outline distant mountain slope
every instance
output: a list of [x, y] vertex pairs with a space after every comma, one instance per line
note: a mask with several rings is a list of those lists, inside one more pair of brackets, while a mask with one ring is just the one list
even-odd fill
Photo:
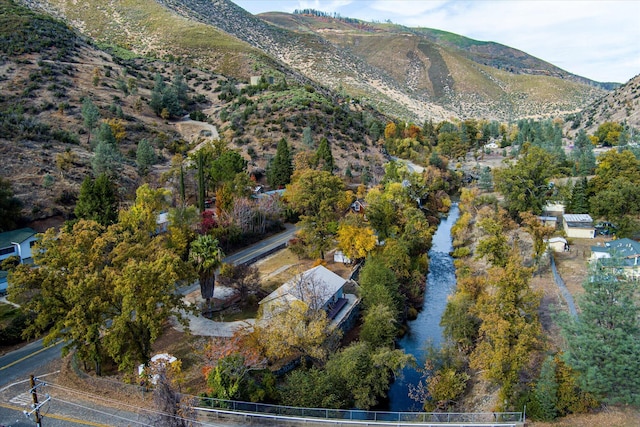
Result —
[[593, 134], [597, 129], [600, 124], [609, 121], [624, 123], [631, 128], [640, 129], [640, 74], [607, 95], [597, 100], [578, 113], [571, 115], [568, 120], [569, 124], [569, 132], [574, 133], [583, 128], [589, 134]]
[[80, 8], [75, 0], [28, 0], [57, 11], [76, 27], [100, 41], [114, 43], [135, 51], [162, 57], [175, 58], [190, 64], [206, 67], [245, 80], [252, 74], [305, 76], [317, 83], [316, 88], [324, 86], [356, 98], [388, 114], [407, 120], [420, 122], [428, 118], [439, 120], [455, 117], [480, 117], [504, 120], [575, 112], [606, 93], [600, 88], [562, 77], [561, 70], [516, 50], [492, 43], [479, 42], [442, 32], [407, 28], [389, 24], [370, 24], [354, 20], [345, 21], [313, 16], [273, 13], [255, 17], [228, 0], [115, 0], [108, 3], [88, 0]]

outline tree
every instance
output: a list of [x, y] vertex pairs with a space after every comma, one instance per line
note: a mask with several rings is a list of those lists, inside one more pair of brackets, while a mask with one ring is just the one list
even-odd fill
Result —
[[340, 331], [331, 326], [330, 322], [324, 310], [311, 308], [306, 302], [297, 299], [290, 302], [275, 303], [266, 318], [256, 324], [255, 331], [265, 355], [271, 360], [277, 360], [295, 355], [308, 356], [316, 363], [323, 363], [340, 338]]
[[329, 143], [327, 139], [323, 137], [320, 142], [316, 154], [316, 163], [320, 169], [320, 170], [325, 171], [332, 173], [335, 166], [333, 157]]
[[360, 336], [361, 340], [368, 343], [373, 348], [387, 347], [392, 348], [398, 331], [398, 323], [396, 317], [396, 313], [389, 306], [382, 304], [371, 306], [364, 315]]
[[224, 254], [219, 246], [218, 240], [209, 235], [200, 235], [197, 239], [192, 242], [189, 257], [199, 277], [201, 295], [206, 301], [207, 306], [210, 307], [210, 301], [214, 294], [215, 280], [215, 271], [221, 264]]
[[139, 363], [148, 363], [152, 344], [159, 335], [170, 315], [181, 317], [178, 310], [186, 308], [180, 296], [174, 293], [176, 283], [190, 279], [190, 274], [183, 261], [165, 245], [165, 236], [152, 235], [146, 228], [129, 227], [127, 223], [118, 223], [105, 227], [92, 220], [80, 220], [71, 228], [65, 228], [58, 232], [52, 228], [45, 233], [35, 247], [34, 260], [39, 268], [24, 266], [15, 270], [10, 280], [12, 295], [35, 315], [26, 332], [31, 335], [45, 332], [45, 341], [49, 343], [61, 338], [65, 342], [64, 352], [75, 349], [82, 361], [95, 363], [96, 372], [100, 375], [102, 362], [107, 356], [116, 362], [121, 370], [130, 370]]
[[108, 124], [102, 123], [95, 138], [97, 144], [94, 151], [94, 155], [91, 161], [93, 171], [95, 176], [102, 174], [106, 174], [112, 177], [116, 177], [122, 166], [122, 157], [117, 147], [115, 138]]
[[182, 395], [179, 391], [176, 377], [180, 375], [174, 371], [177, 369], [162, 363], [153, 368], [153, 376], [155, 379], [155, 384], [153, 392], [153, 401], [156, 411], [151, 421], [153, 426], [164, 427], [190, 427], [197, 416], [192, 408], [195, 402], [190, 402], [188, 397]]
[[232, 288], [238, 291], [242, 303], [247, 304], [249, 295], [255, 295], [261, 288], [260, 274], [257, 267], [243, 264], [237, 265], [226, 264], [222, 264], [219, 278], [219, 282], [223, 286]]
[[514, 222], [510, 220], [503, 209], [496, 211], [490, 207], [484, 207], [478, 214], [478, 226], [483, 232], [483, 236], [479, 241], [476, 250], [476, 258], [486, 257], [492, 265], [501, 267], [505, 266], [513, 249], [507, 238], [507, 232], [515, 227]]
[[581, 388], [608, 403], [640, 404], [640, 396], [637, 392], [640, 388], [640, 377], [635, 373], [640, 372], [640, 309], [634, 295], [636, 286], [621, 274], [618, 267], [622, 261], [614, 258], [607, 266], [600, 265], [590, 272], [589, 279], [583, 284], [585, 292], [579, 302], [581, 312], [576, 319], [566, 318], [563, 324], [563, 332], [568, 345], [566, 356], [568, 364], [581, 374], [580, 378]]
[[359, 409], [368, 409], [377, 405], [382, 398], [386, 397], [389, 387], [390, 381], [411, 363], [415, 362], [413, 356], [406, 354], [401, 350], [388, 347], [374, 348], [362, 341], [351, 345], [340, 351], [327, 362], [326, 371], [334, 390], [345, 390], [349, 398], [347, 403], [350, 407], [354, 406]]
[[478, 181], [478, 187], [484, 191], [493, 191], [493, 179], [491, 173], [491, 168], [487, 166], [487, 167], [483, 168], [480, 174]]
[[546, 201], [548, 190], [548, 180], [555, 172], [555, 163], [552, 156], [541, 148], [525, 145], [523, 155], [516, 164], [512, 164], [505, 168], [494, 169], [494, 187], [504, 196], [507, 209], [513, 218], [516, 218], [519, 212], [530, 211], [536, 214], [540, 214]]
[[326, 171], [306, 170], [291, 184], [287, 186], [286, 197], [293, 209], [301, 214], [301, 233], [305, 242], [311, 247], [312, 251], [319, 254], [320, 258], [324, 259], [324, 253], [333, 245], [333, 237], [337, 231], [337, 219], [346, 210], [348, 201], [343, 190], [344, 185], [341, 179]]
[[10, 231], [16, 228], [18, 220], [19, 219], [22, 206], [20, 200], [14, 197], [10, 181], [1, 177], [0, 178], [0, 232]]
[[576, 214], [589, 212], [590, 210], [588, 192], [588, 182], [586, 177], [581, 177], [574, 185], [571, 190], [571, 195], [569, 203], [566, 210], [567, 213], [576, 213]]
[[83, 101], [81, 109], [81, 113], [88, 135], [87, 144], [90, 144], [91, 133], [97, 124], [100, 117], [100, 112], [92, 101], [90, 97], [85, 97]]
[[352, 225], [344, 223], [338, 227], [337, 235], [338, 247], [348, 258], [354, 262], [364, 258], [376, 247], [377, 239], [371, 227]]
[[221, 185], [233, 181], [237, 174], [246, 171], [247, 161], [243, 158], [241, 154], [233, 150], [226, 150], [211, 161], [210, 175], [213, 187], [217, 188]]
[[525, 370], [530, 361], [532, 352], [540, 348], [541, 343], [542, 329], [539, 319], [538, 310], [541, 298], [540, 294], [531, 290], [529, 283], [531, 276], [531, 269], [523, 267], [517, 248], [512, 253], [504, 267], [493, 267], [488, 274], [494, 282], [495, 291], [480, 295], [477, 305], [478, 316], [482, 323], [479, 330], [479, 341], [470, 356], [470, 366], [481, 371], [484, 378], [501, 387], [500, 394], [501, 401], [507, 403], [513, 400], [513, 388], [518, 382], [521, 372]]
[[594, 135], [603, 146], [612, 146], [617, 145], [620, 138], [620, 136], [623, 131], [623, 127], [620, 123], [616, 122], [605, 122], [600, 124]]
[[77, 203], [74, 212], [77, 217], [81, 219], [93, 220], [104, 226], [108, 226], [116, 222], [118, 217], [118, 201], [115, 190], [115, 186], [107, 174], [101, 174], [95, 180], [90, 177], [86, 177], [81, 186]]
[[399, 284], [396, 276], [392, 270], [386, 266], [381, 257], [370, 257], [361, 270], [360, 275], [361, 296], [365, 309], [371, 308], [377, 305], [383, 305], [389, 307], [396, 315], [401, 312], [402, 304], [402, 300], [399, 291]]
[[547, 248], [546, 240], [555, 232], [555, 226], [551, 225], [545, 226], [536, 216], [529, 212], [521, 212], [520, 215], [523, 224], [533, 239], [533, 256], [535, 265], [538, 266], [543, 255]]
[[156, 163], [157, 157], [155, 151], [150, 143], [146, 139], [142, 139], [138, 144], [136, 152], [136, 163], [138, 170], [141, 175], [146, 175], [148, 172], [150, 167]]
[[272, 188], [278, 188], [283, 187], [291, 182], [291, 177], [293, 173], [293, 159], [291, 151], [285, 138], [282, 138], [279, 142], [277, 148], [276, 155], [269, 163], [266, 174], [267, 174], [267, 181]]

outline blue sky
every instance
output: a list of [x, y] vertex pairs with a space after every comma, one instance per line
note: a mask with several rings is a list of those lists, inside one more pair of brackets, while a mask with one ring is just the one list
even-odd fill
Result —
[[368, 21], [390, 21], [407, 26], [433, 28], [448, 31], [479, 40], [497, 42], [519, 49], [568, 71], [601, 82], [609, 81], [623, 83], [640, 73], [640, 0], [582, 1], [578, 0], [343, 0], [231, 0], [252, 14], [270, 11], [292, 12], [296, 9], [310, 8]]

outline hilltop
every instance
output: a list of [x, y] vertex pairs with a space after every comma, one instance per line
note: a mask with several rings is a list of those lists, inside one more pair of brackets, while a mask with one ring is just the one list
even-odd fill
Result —
[[253, 16], [228, 0], [209, 1], [201, 0], [114, 1], [105, 6], [95, 0], [85, 1], [85, 7], [77, 7], [72, 0], [29, 0], [33, 4], [55, 12], [86, 34], [103, 43], [117, 44], [146, 55], [168, 57], [199, 66], [207, 67], [221, 74], [247, 79], [252, 73], [297, 76], [356, 99], [394, 117], [420, 122], [430, 118], [438, 121], [452, 117], [514, 120], [525, 117], [555, 116], [578, 111], [606, 93], [614, 85], [598, 83], [576, 76], [518, 50], [494, 43], [481, 42], [437, 30], [421, 29], [312, 15], [271, 13]]

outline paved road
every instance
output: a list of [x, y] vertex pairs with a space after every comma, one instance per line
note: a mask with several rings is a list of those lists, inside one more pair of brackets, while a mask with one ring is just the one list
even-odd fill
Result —
[[42, 343], [42, 340], [37, 340], [19, 349], [0, 357], [0, 389], [13, 382], [31, 374], [40, 374], [42, 367], [61, 357], [61, 343], [45, 348]]

